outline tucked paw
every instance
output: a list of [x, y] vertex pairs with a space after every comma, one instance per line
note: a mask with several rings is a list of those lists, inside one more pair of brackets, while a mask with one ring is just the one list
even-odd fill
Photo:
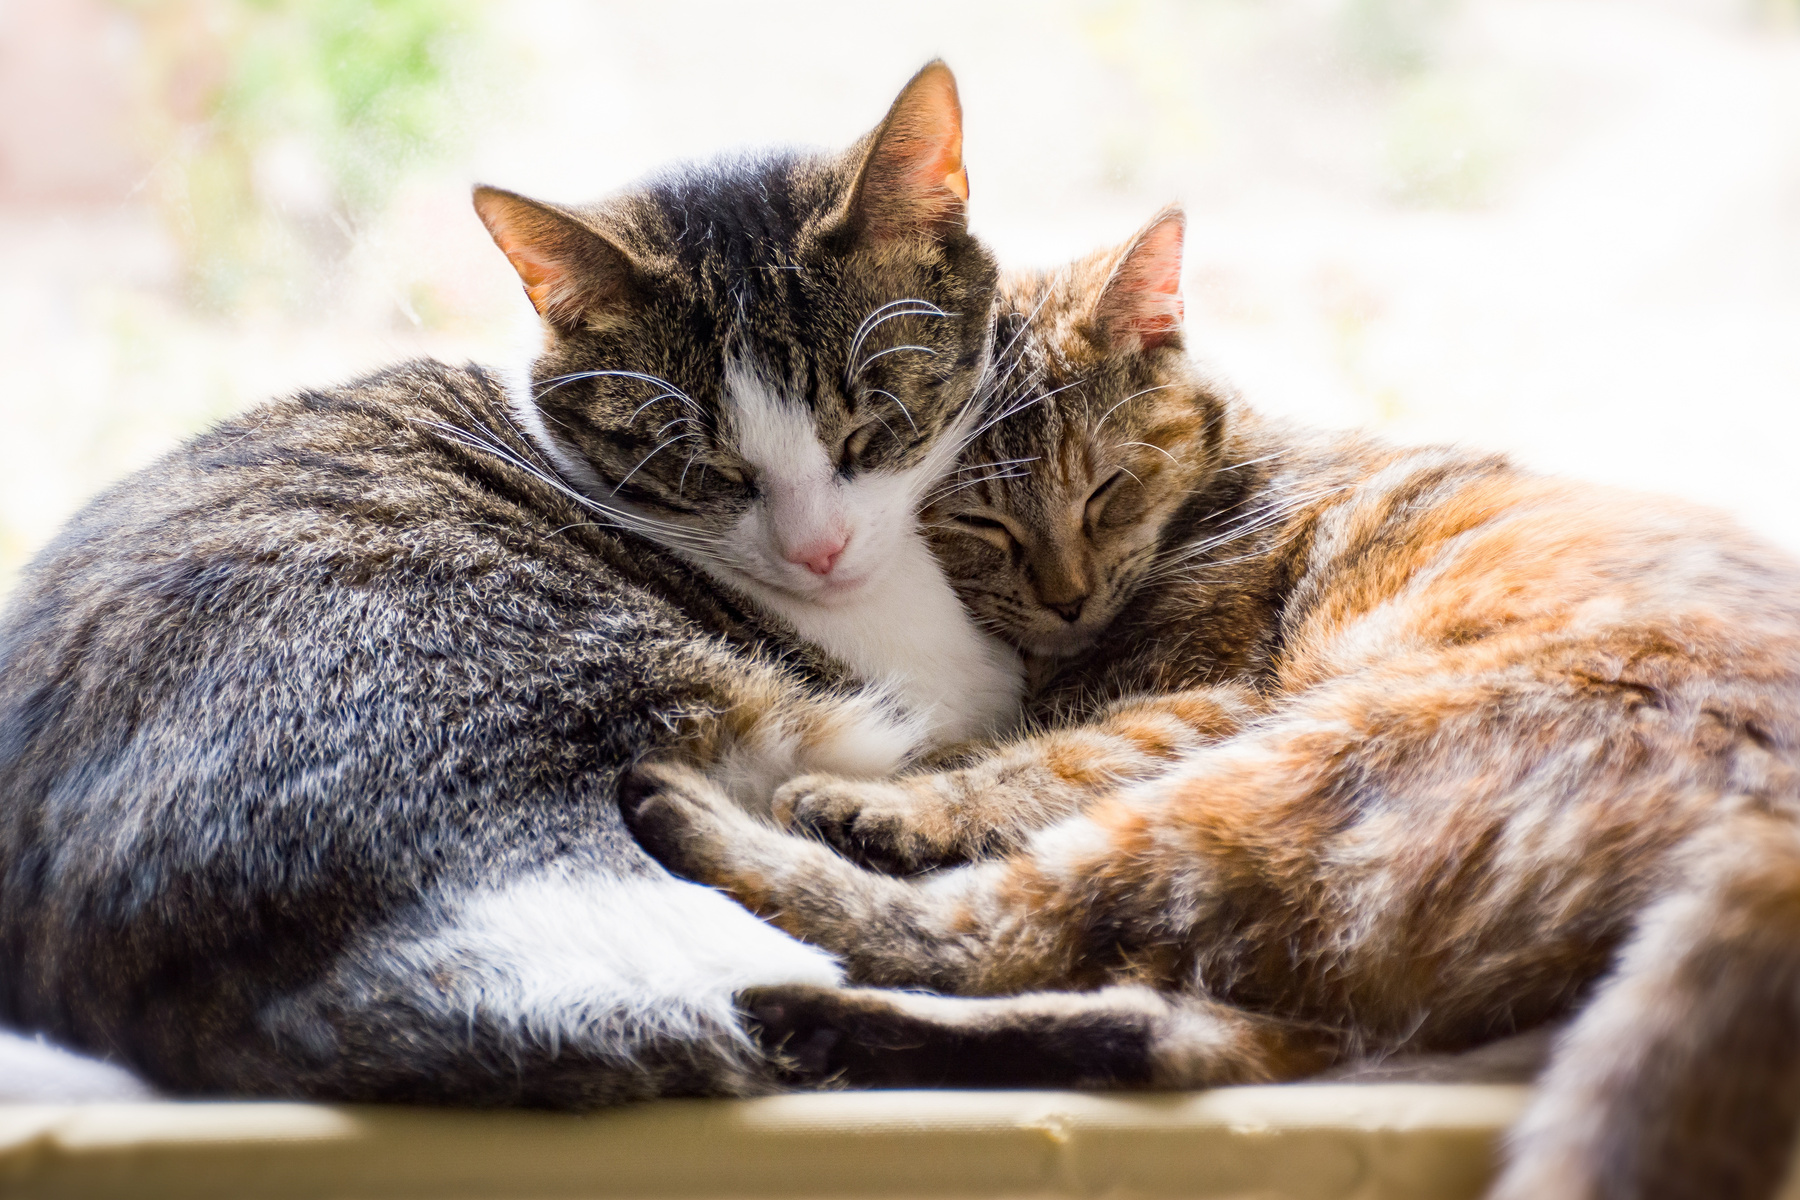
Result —
[[894, 874], [913, 873], [966, 860], [969, 856], [950, 818], [930, 797], [899, 781], [851, 780], [825, 775], [813, 775], [796, 779], [778, 789], [774, 797], [774, 816], [788, 828], [820, 838], [851, 859]]
[[731, 828], [744, 818], [708, 779], [689, 769], [677, 766], [644, 764], [631, 769], [620, 783], [619, 802], [623, 822], [646, 851], [674, 873], [706, 883], [716, 883], [723, 873], [726, 850], [731, 846]]
[[832, 1019], [831, 989], [802, 985], [751, 988], [737, 996], [738, 1005], [748, 1019], [753, 1037], [778, 1064], [787, 1083], [798, 1086], [822, 1087], [838, 1081], [843, 1070], [839, 1055], [845, 1036]]
[[778, 1062], [787, 1082], [800, 1086], [897, 1086], [920, 1082], [904, 1072], [906, 1053], [920, 1050], [934, 1040], [934, 1031], [903, 1013], [882, 992], [796, 984], [755, 987], [739, 993], [736, 1002], [747, 1017], [755, 1040]]

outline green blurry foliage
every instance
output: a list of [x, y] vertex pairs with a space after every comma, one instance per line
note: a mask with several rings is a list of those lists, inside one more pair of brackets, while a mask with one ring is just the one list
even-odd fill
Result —
[[1455, 61], [1444, 49], [1460, 7], [1458, 0], [1344, 0], [1339, 11], [1339, 41], [1347, 57], [1374, 83], [1382, 97], [1379, 176], [1388, 198], [1411, 207], [1469, 208], [1492, 200], [1520, 139], [1521, 109], [1517, 89], [1492, 74]]
[[188, 298], [202, 310], [236, 311], [271, 303], [293, 310], [312, 304], [363, 226], [377, 218], [406, 174], [439, 160], [463, 142], [482, 106], [482, 7], [477, 0], [120, 0], [142, 24], [145, 129], [160, 162], [153, 183], [181, 247]]
[[1340, 39], [1351, 60], [1377, 76], [1402, 76], [1419, 72], [1430, 66], [1436, 36], [1455, 5], [1455, 0], [1345, 0], [1339, 11]]
[[1392, 198], [1414, 207], [1474, 208], [1492, 199], [1520, 139], [1518, 104], [1510, 89], [1491, 77], [1443, 72], [1422, 76], [1402, 86], [1389, 104], [1383, 138], [1385, 187]]

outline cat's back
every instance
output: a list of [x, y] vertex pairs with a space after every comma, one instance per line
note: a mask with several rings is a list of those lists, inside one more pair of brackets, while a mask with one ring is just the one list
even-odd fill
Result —
[[718, 592], [645, 543], [624, 537], [555, 475], [550, 463], [511, 421], [502, 387], [482, 369], [419, 360], [334, 389], [307, 391], [259, 406], [206, 432], [108, 490], [74, 518], [28, 569], [0, 621], [0, 663], [78, 642], [86, 658], [144, 654], [139, 638], [155, 637], [165, 666], [181, 661], [180, 649], [215, 640], [313, 644], [335, 632], [406, 613], [414, 623], [387, 633], [427, 643], [438, 623], [479, 620], [528, 634], [575, 630], [601, 612], [686, 634], [696, 611], [726, 630], [740, 614], [721, 607]]
[[502, 389], [482, 371], [415, 362], [331, 391], [304, 393], [260, 407], [197, 438], [99, 497], [37, 558], [0, 619], [0, 931], [19, 965], [0, 988], [0, 1015], [85, 1043], [94, 1037], [57, 997], [75, 997], [103, 1029], [144, 1003], [179, 1006], [185, 986], [205, 990], [211, 970], [273, 971], [269, 957], [319, 954], [442, 882], [479, 878], [577, 851], [631, 872], [650, 869], [618, 823], [610, 795], [620, 769], [673, 734], [663, 715], [697, 705], [714, 678], [732, 669], [732, 634], [750, 619], [667, 557], [608, 529], [533, 462], [534, 448], [507, 423]]
[[1718, 511], [1678, 498], [1537, 474], [1498, 456], [1478, 455], [1452, 448], [1428, 447], [1398, 452], [1319, 508], [1289, 569], [1296, 582], [1282, 612], [1290, 687], [1312, 673], [1339, 674], [1361, 662], [1460, 653], [1475, 663], [1493, 653], [1502, 662], [1533, 651], [1555, 658], [1608, 647], [1626, 658], [1667, 659], [1673, 669], [1709, 676], [1780, 673], [1800, 679], [1800, 562]]
[[[579, 520], [581, 508], [532, 471], [537, 454], [506, 420], [503, 392], [486, 372], [421, 360], [336, 388], [304, 392], [265, 403], [215, 427], [110, 488], [78, 514], [26, 571], [5, 619], [10, 632], [33, 616], [34, 602], [55, 591], [63, 605], [129, 592], [189, 597], [228, 573], [240, 587], [257, 580], [288, 591], [306, 584], [367, 584], [439, 563], [446, 568], [495, 559], [494, 529], [474, 522], [491, 519], [518, 529], [521, 549], [550, 522]], [[557, 559], [580, 554], [592, 540], [576, 536], [532, 546], [527, 557]], [[131, 619], [130, 608], [111, 615]]]
[[[416, 361], [338, 388], [301, 393], [260, 406], [205, 433], [110, 489], [77, 516], [27, 570], [0, 623], [0, 780], [52, 749], [85, 759], [132, 733], [149, 712], [207, 697], [223, 713], [238, 705], [277, 711], [285, 704], [311, 710], [336, 697], [372, 713], [379, 699], [437, 688], [446, 676], [528, 672], [555, 641], [579, 636], [604, 613], [675, 636], [694, 632], [663, 593], [680, 594], [681, 573], [622, 543], [559, 487], [506, 417], [502, 389], [481, 370]], [[198, 711], [191, 734], [206, 728]]]

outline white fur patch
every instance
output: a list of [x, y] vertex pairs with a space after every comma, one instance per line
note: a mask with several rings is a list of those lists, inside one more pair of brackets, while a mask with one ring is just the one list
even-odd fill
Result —
[[1106, 857], [1111, 851], [1111, 836], [1088, 817], [1078, 814], [1064, 819], [1032, 834], [1027, 843], [1027, 849], [1034, 864], [1046, 874], [1060, 882], [1070, 884], [1080, 881], [1098, 858]]
[[[859, 779], [890, 775], [931, 743], [931, 727], [895, 697], [876, 687], [845, 698], [820, 698], [808, 712], [779, 713], [763, 721], [730, 748], [708, 775], [746, 809], [767, 815], [775, 788], [798, 775], [820, 771]], [[811, 731], [801, 727], [802, 714]]]
[[[1018, 653], [978, 628], [958, 601], [917, 527], [918, 497], [943, 469], [936, 459], [910, 472], [867, 472], [846, 480], [835, 472], [806, 407], [786, 399], [749, 366], [736, 362], [727, 373], [727, 402], [739, 451], [757, 468], [769, 501], [753, 506], [734, 531], [735, 570], [710, 561], [696, 562], [792, 625], [799, 634], [849, 665], [862, 679], [890, 690], [918, 714], [931, 741], [940, 743], [999, 731], [1015, 720], [1025, 679]], [[850, 538], [830, 581], [782, 558], [781, 546], [840, 525]], [[945, 439], [953, 450], [954, 430]]]
[[794, 485], [829, 482], [835, 471], [823, 445], [818, 440], [813, 417], [804, 404], [785, 397], [746, 362], [738, 358], [727, 365], [724, 381], [725, 406], [737, 452], [762, 475]]
[[733, 1008], [733, 994], [746, 987], [790, 983], [839, 985], [843, 974], [830, 954], [786, 936], [714, 890], [671, 878], [622, 878], [551, 871], [495, 889], [466, 892], [439, 900], [450, 910], [444, 926], [412, 950], [452, 979], [446, 1003], [458, 1010], [517, 1025], [525, 1035], [544, 1045], [581, 1044], [622, 1054], [643, 1041], [663, 1037], [692, 1041], [722, 1039], [749, 1046]]
[[604, 485], [589, 463], [575, 454], [550, 431], [533, 396], [533, 385], [529, 365], [502, 371], [502, 377], [510, 410], [530, 439], [552, 462], [561, 476], [591, 497], [597, 498], [605, 493]]
[[1001, 731], [1015, 720], [1024, 689], [1024, 665], [1015, 651], [980, 630], [962, 607], [919, 533], [910, 530], [891, 555], [889, 571], [879, 583], [865, 588], [852, 602], [824, 608], [773, 592], [757, 596], [765, 607], [789, 622], [800, 635], [847, 663], [861, 678], [886, 687], [919, 715], [930, 741], [939, 744]]
[[0, 1103], [58, 1103], [149, 1100], [155, 1095], [150, 1088], [119, 1066], [74, 1054], [42, 1039], [0, 1030]]

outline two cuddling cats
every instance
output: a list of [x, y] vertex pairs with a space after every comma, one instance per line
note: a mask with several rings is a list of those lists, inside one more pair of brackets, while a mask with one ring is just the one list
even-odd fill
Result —
[[[668, 175], [596, 208], [562, 209], [483, 189], [476, 206], [547, 323], [528, 386], [427, 362], [265, 406], [217, 428], [95, 501], [31, 567], [0, 628], [0, 1019], [121, 1059], [170, 1090], [487, 1104], [589, 1105], [663, 1094], [747, 1094], [800, 1082], [1197, 1085], [1300, 1076], [1355, 1053], [1467, 1047], [1578, 1009], [1497, 1188], [1500, 1196], [1767, 1195], [1784, 1170], [1800, 1102], [1800, 571], [1725, 523], [1672, 505], [1527, 475], [1494, 458], [1293, 431], [1260, 420], [1196, 375], [1181, 350], [1179, 215], [1062, 272], [1004, 278], [966, 228], [959, 110], [949, 72], [934, 63], [911, 82], [878, 129], [841, 156], [769, 156]], [[1015, 646], [1033, 655], [1032, 734], [1009, 740], [1025, 675]]]

